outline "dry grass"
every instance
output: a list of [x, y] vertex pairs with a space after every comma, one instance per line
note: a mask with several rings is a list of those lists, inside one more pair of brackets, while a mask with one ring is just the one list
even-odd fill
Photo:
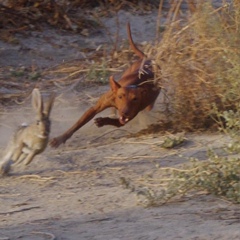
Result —
[[[72, 0], [74, 1], [67, 0], [44, 0], [46, 1], [38, 0], [8, 0], [0, 3], [0, 21], [1, 39], [7, 41], [11, 41], [11, 33], [22, 32], [26, 30], [41, 29], [42, 25], [44, 24], [76, 32], [81, 32], [84, 28], [93, 29], [99, 26], [97, 21], [98, 15], [104, 16], [113, 14], [122, 9], [126, 9], [134, 12], [139, 11], [143, 12], [148, 11], [157, 6], [157, 1], [153, 0], [146, 3], [141, 0], [136, 0], [132, 1], [126, 0], [117, 1], [107, 0]], [[90, 10], [92, 14], [88, 14]]]
[[[161, 70], [157, 68], [156, 72], [158, 84], [167, 90], [167, 95], [169, 119], [175, 128], [191, 130], [198, 128], [206, 128], [212, 124], [213, 105], [219, 110], [224, 110], [230, 107], [234, 108], [239, 98], [239, 83], [238, 78], [240, 69], [239, 65], [240, 57], [239, 41], [240, 41], [239, 21], [240, 15], [240, 5], [236, 0], [231, 8], [227, 5], [215, 10], [211, 5], [210, 1], [196, 7], [195, 12], [189, 16], [186, 22], [183, 22], [174, 11], [170, 20], [162, 36], [162, 40], [149, 50], [150, 55], [153, 56], [157, 66], [160, 66]], [[173, 9], [177, 9], [175, 5]]]

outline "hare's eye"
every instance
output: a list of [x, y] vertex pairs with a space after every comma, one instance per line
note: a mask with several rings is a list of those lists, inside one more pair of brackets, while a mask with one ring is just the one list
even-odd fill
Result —
[[40, 120], [37, 120], [37, 125], [41, 124], [40, 123]]

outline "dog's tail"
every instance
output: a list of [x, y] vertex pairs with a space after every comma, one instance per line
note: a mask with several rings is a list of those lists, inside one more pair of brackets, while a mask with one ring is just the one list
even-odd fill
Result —
[[130, 23], [128, 21], [127, 25], [127, 29], [129, 42], [132, 49], [137, 56], [138, 56], [142, 59], [143, 59], [147, 56], [140, 50], [139, 50], [133, 41], [131, 33]]

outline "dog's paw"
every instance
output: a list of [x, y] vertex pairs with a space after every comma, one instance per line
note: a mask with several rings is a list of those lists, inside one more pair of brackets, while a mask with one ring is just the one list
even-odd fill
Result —
[[63, 135], [63, 136], [56, 137], [52, 139], [49, 141], [49, 145], [53, 148], [58, 148], [59, 146], [60, 145], [64, 143], [65, 143], [68, 138]]
[[105, 121], [104, 118], [100, 117], [95, 119], [94, 118], [94, 122], [97, 127], [101, 127], [105, 125]]

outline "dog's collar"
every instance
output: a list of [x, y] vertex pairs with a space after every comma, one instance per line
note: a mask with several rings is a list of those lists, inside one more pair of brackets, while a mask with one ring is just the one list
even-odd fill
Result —
[[125, 87], [127, 88], [138, 88], [138, 85], [129, 85], [127, 86]]

